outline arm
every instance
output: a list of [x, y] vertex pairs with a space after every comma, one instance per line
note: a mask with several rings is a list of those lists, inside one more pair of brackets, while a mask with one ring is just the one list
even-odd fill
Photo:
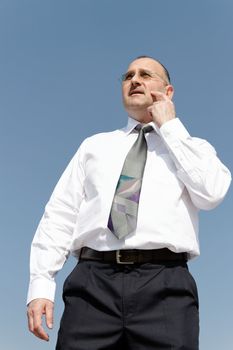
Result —
[[167, 95], [161, 92], [151, 92], [154, 100], [153, 105], [148, 108], [148, 113], [150, 113], [155, 123], [159, 128], [159, 132], [176, 166], [178, 178], [184, 183], [195, 206], [200, 209], [212, 209], [220, 203], [224, 197], [229, 187], [231, 180], [231, 175], [229, 171], [221, 162], [218, 158], [214, 149], [207, 141], [200, 139], [191, 137], [178, 118], [175, 118], [175, 108], [173, 103]]
[[172, 121], [165, 123], [160, 129], [160, 134], [166, 145], [177, 169], [177, 176], [185, 185], [188, 191], [192, 201], [195, 206], [200, 209], [209, 210], [217, 206], [223, 199], [229, 187], [231, 180], [231, 175], [228, 169], [221, 162], [217, 156], [214, 148], [205, 140], [191, 137], [178, 118], [177, 118]]
[[29, 329], [37, 336], [44, 340], [48, 340], [48, 336], [43, 329], [41, 325], [42, 315], [45, 314], [47, 325], [51, 329], [53, 314], [53, 304], [55, 292], [55, 275], [62, 267], [69, 255], [73, 232], [78, 215], [80, 205], [82, 201], [84, 194], [83, 186], [84, 176], [81, 159], [81, 147], [71, 161], [57, 184], [47, 205], [43, 216], [40, 222], [33, 240], [31, 248], [30, 265], [30, 281], [27, 300], [28, 306], [28, 319]]

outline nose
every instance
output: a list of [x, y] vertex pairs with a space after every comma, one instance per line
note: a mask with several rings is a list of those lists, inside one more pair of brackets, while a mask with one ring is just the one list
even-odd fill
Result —
[[134, 86], [140, 85], [141, 83], [140, 75], [138, 74], [134, 74], [132, 78], [131, 79], [131, 84]]

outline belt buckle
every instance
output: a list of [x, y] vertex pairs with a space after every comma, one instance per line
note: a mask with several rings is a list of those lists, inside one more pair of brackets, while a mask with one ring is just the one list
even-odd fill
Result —
[[116, 250], [116, 260], [118, 264], [134, 264], [134, 262], [132, 261], [122, 261], [120, 260], [121, 256], [120, 251], [122, 250]]

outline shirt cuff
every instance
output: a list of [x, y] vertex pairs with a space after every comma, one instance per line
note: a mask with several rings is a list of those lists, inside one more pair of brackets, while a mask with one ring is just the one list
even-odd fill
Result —
[[53, 281], [41, 278], [36, 278], [36, 279], [30, 282], [28, 291], [27, 300], [27, 305], [33, 300], [39, 298], [44, 298], [54, 302], [55, 297], [56, 283]]

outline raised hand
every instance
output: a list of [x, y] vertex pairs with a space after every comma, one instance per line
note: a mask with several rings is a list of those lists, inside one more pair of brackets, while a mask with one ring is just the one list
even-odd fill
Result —
[[175, 118], [176, 114], [175, 112], [175, 108], [174, 104], [170, 98], [164, 93], [159, 91], [151, 91], [151, 95], [154, 101], [152, 105], [147, 108], [148, 113], [150, 114], [153, 119], [154, 122], [160, 127], [166, 122]]

